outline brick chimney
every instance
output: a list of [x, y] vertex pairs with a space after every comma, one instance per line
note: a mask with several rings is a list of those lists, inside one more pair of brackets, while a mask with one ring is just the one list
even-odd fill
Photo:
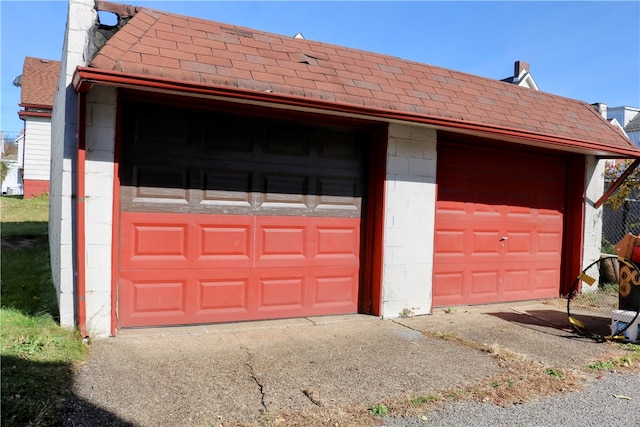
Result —
[[529, 68], [530, 68], [529, 64], [523, 61], [515, 61], [514, 66], [514, 77], [518, 78], [519, 77], [520, 77], [522, 73], [527, 72], [529, 72]]

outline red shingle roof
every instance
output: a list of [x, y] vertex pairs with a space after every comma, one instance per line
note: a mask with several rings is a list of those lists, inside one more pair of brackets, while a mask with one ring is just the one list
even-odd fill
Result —
[[[512, 84], [375, 53], [285, 36], [143, 8], [130, 8], [126, 11], [138, 11], [100, 50], [89, 65], [93, 68], [212, 86], [243, 89], [334, 103], [467, 123], [565, 139], [581, 141], [628, 150], [636, 150], [631, 142], [605, 120], [587, 103], [521, 87]], [[116, 8], [124, 6], [110, 4]]]
[[58, 77], [60, 70], [60, 62], [52, 60], [29, 57], [26, 57], [24, 62], [21, 83], [21, 93], [20, 106], [36, 106], [52, 108]]

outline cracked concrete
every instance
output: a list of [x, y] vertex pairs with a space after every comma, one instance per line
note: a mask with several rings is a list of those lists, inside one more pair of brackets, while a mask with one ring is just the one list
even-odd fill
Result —
[[251, 377], [254, 381], [258, 387], [261, 397], [261, 404], [265, 413], [268, 413], [268, 409], [265, 402], [265, 398], [264, 387], [256, 375], [252, 363], [252, 356], [249, 350], [244, 346], [240, 347], [245, 350], [249, 359], [245, 362], [249, 370]]
[[491, 344], [496, 343], [536, 360], [558, 367], [582, 366], [605, 350], [603, 345], [580, 339], [563, 328], [568, 326], [563, 308], [534, 303], [529, 304], [458, 308], [455, 314], [438, 313], [389, 321], [361, 315], [339, 316], [186, 327], [124, 330], [117, 337], [94, 342], [89, 359], [76, 375], [74, 393], [65, 424], [69, 426], [118, 425], [154, 426], [176, 426], [219, 425], [234, 421], [260, 423], [265, 415], [276, 415], [282, 411], [312, 411], [351, 406], [366, 408], [372, 404], [453, 387], [492, 375], [501, 369], [489, 354], [461, 345], [427, 336], [421, 332], [431, 330], [453, 333], [466, 340]]

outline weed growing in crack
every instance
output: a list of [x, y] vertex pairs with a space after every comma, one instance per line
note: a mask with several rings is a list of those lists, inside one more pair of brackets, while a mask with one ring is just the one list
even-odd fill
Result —
[[377, 405], [372, 405], [368, 410], [369, 414], [376, 416], [382, 416], [387, 415], [389, 411], [387, 406], [383, 404], [375, 404]]
[[422, 405], [424, 404], [438, 401], [438, 397], [434, 395], [430, 395], [426, 396], [415, 396], [411, 399], [411, 403], [415, 405]]
[[399, 317], [404, 318], [412, 317], [415, 316], [415, 307], [411, 307], [413, 308], [403, 308], [403, 310], [399, 313]]
[[615, 369], [616, 365], [614, 361], [600, 361], [588, 365], [588, 368], [592, 370], [598, 371], [611, 370]]
[[558, 379], [564, 379], [564, 374], [558, 370], [553, 368], [548, 368], [544, 371], [546, 374]]

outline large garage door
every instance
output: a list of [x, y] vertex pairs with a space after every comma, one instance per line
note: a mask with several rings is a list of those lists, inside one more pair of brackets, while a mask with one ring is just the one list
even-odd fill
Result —
[[560, 287], [564, 205], [566, 197], [566, 160], [550, 155], [527, 152], [516, 147], [492, 148], [442, 141], [438, 144], [438, 192], [436, 215], [433, 297], [434, 306], [502, 302], [559, 296]]
[[366, 136], [362, 132], [216, 112], [207, 112], [129, 103], [125, 105], [120, 175], [119, 323], [120, 327], [201, 323], [320, 315], [357, 312], [360, 270], [360, 238], [365, 178]]

